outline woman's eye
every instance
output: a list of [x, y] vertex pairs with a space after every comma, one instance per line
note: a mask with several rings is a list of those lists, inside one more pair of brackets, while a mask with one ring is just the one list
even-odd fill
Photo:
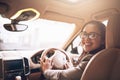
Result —
[[93, 33], [93, 34], [90, 35], [93, 37], [97, 36]]
[[83, 37], [87, 37], [87, 34], [83, 34]]
[[89, 38], [91, 38], [95, 37], [95, 34], [94, 33], [90, 33], [89, 36]]

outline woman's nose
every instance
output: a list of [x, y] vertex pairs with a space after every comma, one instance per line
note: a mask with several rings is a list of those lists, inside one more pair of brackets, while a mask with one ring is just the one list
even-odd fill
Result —
[[89, 36], [86, 36], [85, 39], [86, 41], [90, 40]]

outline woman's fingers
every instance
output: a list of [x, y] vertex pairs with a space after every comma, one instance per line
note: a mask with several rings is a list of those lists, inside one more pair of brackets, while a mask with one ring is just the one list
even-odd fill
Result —
[[65, 64], [64, 65], [64, 69], [69, 69], [67, 68], [73, 67], [72, 63], [68, 62]]
[[40, 63], [42, 71], [44, 72], [45, 70], [52, 69], [52, 65], [51, 60], [47, 59], [44, 60], [44, 62], [41, 58], [40, 60]]
[[67, 64], [65, 64], [64, 67], [64, 69], [68, 69], [69, 68]]

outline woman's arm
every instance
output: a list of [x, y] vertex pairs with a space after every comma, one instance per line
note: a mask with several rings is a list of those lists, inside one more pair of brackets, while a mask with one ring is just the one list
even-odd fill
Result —
[[44, 76], [49, 80], [80, 80], [80, 79], [85, 68], [88, 62], [92, 56], [90, 55], [89, 57], [89, 55], [83, 58], [83, 59], [77, 67], [73, 67], [65, 70], [58, 70], [46, 69], [44, 72]]

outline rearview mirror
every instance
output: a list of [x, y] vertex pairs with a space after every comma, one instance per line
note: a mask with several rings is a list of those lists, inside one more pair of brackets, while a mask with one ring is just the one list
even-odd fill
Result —
[[18, 32], [26, 30], [28, 27], [27, 25], [21, 24], [4, 24], [4, 28], [9, 31]]

